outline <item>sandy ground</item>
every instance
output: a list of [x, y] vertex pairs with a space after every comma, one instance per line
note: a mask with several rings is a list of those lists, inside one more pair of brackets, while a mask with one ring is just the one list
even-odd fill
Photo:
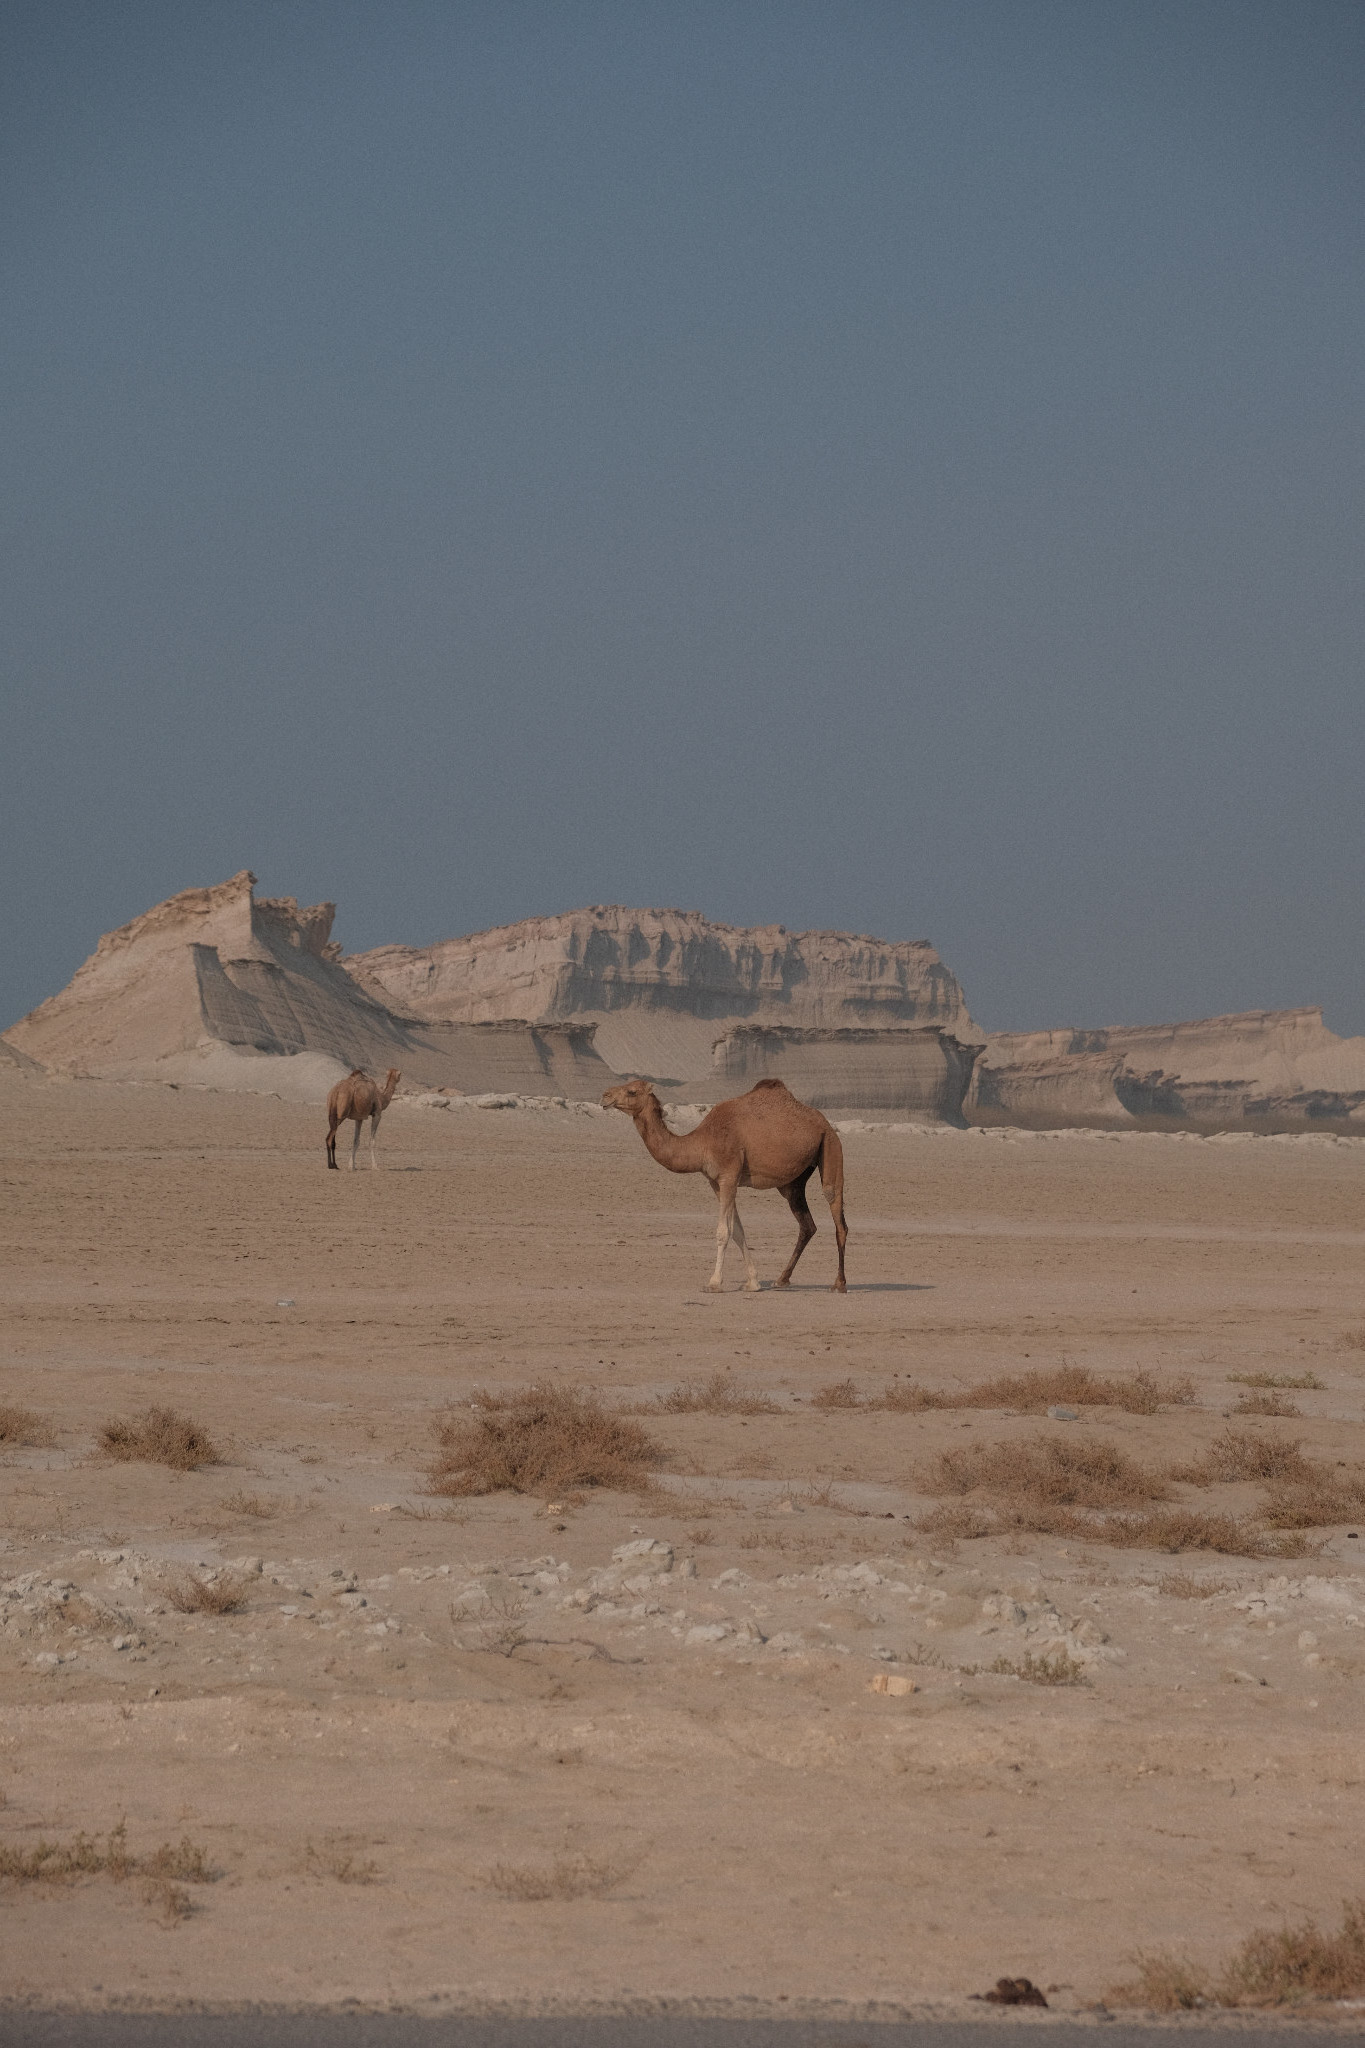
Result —
[[[915, 1533], [925, 1460], [948, 1445], [1087, 1430], [1159, 1463], [1189, 1457], [1224, 1426], [1236, 1372], [1316, 1372], [1325, 1390], [1294, 1395], [1303, 1419], [1259, 1424], [1333, 1460], [1364, 1454], [1365, 1144], [849, 1134], [850, 1293], [834, 1297], [828, 1220], [787, 1294], [707, 1295], [714, 1210], [703, 1182], [662, 1174], [622, 1117], [393, 1107], [381, 1134], [382, 1172], [325, 1172], [320, 1113], [262, 1098], [0, 1078], [3, 1398], [47, 1418], [54, 1442], [5, 1452], [0, 1477], [0, 1842], [14, 1849], [125, 1824], [134, 1854], [189, 1835], [219, 1874], [176, 1925], [133, 1881], [3, 1886], [6, 1991], [23, 1999], [589, 2005], [632, 1999], [957, 2003], [1005, 1973], [1028, 1973], [1066, 2010], [1102, 1998], [1138, 1947], [1176, 1945], [1211, 1961], [1256, 1926], [1337, 1908], [1360, 1887], [1365, 1570], [1345, 1526], [1296, 1562], [1106, 1549], [1031, 1535], [948, 1543]], [[591, 1495], [579, 1505], [503, 1496], [452, 1506], [422, 1494], [434, 1416], [472, 1391], [557, 1376], [633, 1404], [721, 1369], [778, 1401], [776, 1415], [659, 1417], [671, 1460], [652, 1496]], [[1075, 1424], [991, 1412], [823, 1413], [809, 1396], [848, 1375], [873, 1394], [899, 1375], [946, 1387], [1059, 1360], [1193, 1375], [1199, 1400], [1146, 1417], [1090, 1410]], [[190, 1412], [223, 1443], [225, 1464], [188, 1474], [94, 1457], [98, 1426], [158, 1401]], [[246, 1613], [181, 1615], [164, 1598], [168, 1575], [234, 1561], [250, 1582]], [[765, 1277], [785, 1258], [792, 1225], [776, 1196], [742, 1205]], [[1065, 1650], [1086, 1683], [1046, 1688], [979, 1666]], [[537, 1900], [505, 1895], [555, 1867], [601, 1892]], [[1218, 1588], [1202, 1599], [1162, 1590], [1181, 1571]], [[913, 1695], [872, 1693], [876, 1673], [913, 1677]], [[1207, 1504], [1248, 1508], [1254, 1488], [1220, 1488]]]

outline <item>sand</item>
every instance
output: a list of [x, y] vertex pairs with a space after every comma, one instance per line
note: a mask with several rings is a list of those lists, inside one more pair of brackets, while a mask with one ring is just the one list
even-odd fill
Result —
[[[381, 1131], [382, 1172], [325, 1172], [320, 1111], [263, 1098], [0, 1075], [3, 1398], [47, 1419], [53, 1441], [0, 1453], [0, 1845], [125, 1829], [135, 1855], [187, 1835], [217, 1873], [178, 1923], [137, 1881], [4, 1886], [9, 1996], [80, 2003], [267, 2000], [465, 2007], [665, 2000], [957, 2010], [1004, 1972], [1034, 1977], [1062, 2010], [1104, 1999], [1136, 1949], [1175, 1945], [1212, 1962], [1255, 1927], [1336, 1909], [1360, 1884], [1365, 1571], [1345, 1527], [1322, 1533], [1322, 1554], [1288, 1561], [1120, 1550], [1026, 1534], [955, 1543], [917, 1533], [926, 1463], [942, 1448], [1071, 1430], [1168, 1466], [1207, 1445], [1240, 1392], [1229, 1373], [1316, 1373], [1325, 1388], [1292, 1395], [1303, 1418], [1249, 1424], [1332, 1460], [1365, 1456], [1364, 1145], [1148, 1136], [1062, 1142], [1006, 1133], [848, 1133], [849, 1295], [833, 1297], [827, 1220], [787, 1294], [707, 1294], [714, 1211], [703, 1183], [660, 1173], [621, 1117], [393, 1107]], [[671, 1458], [653, 1494], [441, 1502], [422, 1493], [434, 1417], [475, 1390], [558, 1378], [632, 1406], [719, 1370], [773, 1397], [779, 1413], [651, 1419]], [[1145, 1416], [1087, 1410], [1074, 1424], [993, 1412], [826, 1413], [809, 1397], [847, 1376], [873, 1394], [903, 1376], [946, 1387], [1058, 1360], [1193, 1376], [1198, 1401]], [[154, 1401], [189, 1412], [222, 1442], [226, 1463], [193, 1473], [98, 1459], [97, 1429]], [[165, 1602], [168, 1575], [234, 1561], [249, 1587], [240, 1616], [183, 1615]], [[765, 1277], [785, 1258], [792, 1226], [775, 1196], [741, 1205]], [[1066, 1654], [1085, 1682], [1050, 1688], [981, 1666]], [[1207, 1503], [1244, 1511], [1260, 1497], [1248, 1486], [1209, 1489]], [[1170, 1573], [1217, 1585], [1208, 1598], [1174, 1597]], [[914, 1693], [872, 1692], [877, 1674], [912, 1678]]]

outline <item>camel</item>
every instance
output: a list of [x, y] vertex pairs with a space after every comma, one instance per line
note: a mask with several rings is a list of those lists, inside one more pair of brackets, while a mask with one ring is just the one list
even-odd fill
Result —
[[823, 1190], [831, 1211], [838, 1253], [838, 1274], [831, 1291], [846, 1292], [845, 1265], [846, 1225], [843, 1207], [843, 1154], [839, 1136], [821, 1112], [797, 1100], [780, 1079], [763, 1079], [748, 1093], [715, 1106], [692, 1133], [680, 1136], [667, 1129], [657, 1095], [649, 1082], [634, 1077], [604, 1092], [601, 1105], [628, 1113], [652, 1157], [670, 1172], [703, 1174], [714, 1188], [719, 1204], [716, 1265], [707, 1288], [720, 1292], [725, 1249], [732, 1238], [745, 1261], [745, 1291], [759, 1291], [761, 1283], [736, 1209], [737, 1188], [777, 1189], [787, 1201], [798, 1224], [797, 1244], [775, 1287], [787, 1287], [797, 1262], [817, 1230], [805, 1196], [806, 1183], [818, 1164]]
[[336, 1136], [339, 1123], [353, 1119], [355, 1128], [350, 1167], [355, 1171], [362, 1126], [367, 1117], [370, 1121], [370, 1160], [372, 1171], [377, 1169], [375, 1142], [380, 1117], [391, 1101], [401, 1076], [398, 1069], [389, 1069], [383, 1089], [361, 1069], [355, 1069], [343, 1080], [335, 1084], [329, 1094], [327, 1103], [329, 1127], [326, 1143], [328, 1168], [337, 1169]]

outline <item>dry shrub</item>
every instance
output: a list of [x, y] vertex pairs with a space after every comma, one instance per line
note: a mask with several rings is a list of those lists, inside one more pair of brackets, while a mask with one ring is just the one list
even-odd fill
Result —
[[4, 1403], [0, 1408], [0, 1446], [13, 1447], [49, 1447], [55, 1440], [55, 1433], [50, 1423], [31, 1411]]
[[688, 1529], [685, 1533], [688, 1539], [695, 1546], [702, 1547], [713, 1544], [716, 1540], [716, 1532], [699, 1526]]
[[940, 1453], [923, 1482], [929, 1493], [965, 1495], [983, 1488], [1013, 1503], [1025, 1502], [1044, 1507], [1120, 1508], [1142, 1506], [1165, 1495], [1161, 1477], [1133, 1461], [1113, 1441], [1081, 1435], [1040, 1435], [1023, 1442], [968, 1446]]
[[99, 1449], [105, 1457], [122, 1461], [155, 1463], [186, 1471], [223, 1462], [208, 1433], [198, 1423], [168, 1407], [150, 1406], [141, 1416], [128, 1420], [110, 1420], [99, 1433]]
[[135, 1857], [127, 1848], [125, 1823], [121, 1823], [102, 1838], [78, 1833], [71, 1841], [63, 1843], [40, 1840], [27, 1850], [0, 1844], [0, 1879], [16, 1883], [64, 1882], [85, 1876], [106, 1875], [118, 1882], [137, 1875], [156, 1887], [174, 1882], [209, 1883], [218, 1875], [209, 1864], [204, 1850], [185, 1836], [178, 1845], [165, 1844], [146, 1857]]
[[544, 1388], [533, 1386], [513, 1393], [477, 1396], [469, 1413], [449, 1413], [435, 1424], [439, 1451], [428, 1472], [428, 1491], [445, 1496], [481, 1495], [499, 1491], [560, 1494], [567, 1487], [612, 1487], [636, 1491], [648, 1485], [648, 1466], [662, 1462], [666, 1452], [638, 1424], [605, 1410], [595, 1395], [578, 1387]]
[[567, 1901], [589, 1896], [601, 1896], [614, 1887], [626, 1873], [624, 1868], [583, 1855], [557, 1857], [549, 1866], [497, 1864], [485, 1874], [488, 1887], [507, 1899], [522, 1902]]
[[1302, 1416], [1302, 1411], [1297, 1404], [1285, 1398], [1283, 1394], [1271, 1391], [1242, 1394], [1231, 1412], [1239, 1416], [1251, 1415], [1281, 1418], [1296, 1418]]
[[284, 1502], [239, 1490], [224, 1498], [219, 1504], [224, 1511], [237, 1515], [257, 1519], [272, 1519], [280, 1510]]
[[1254, 1389], [1324, 1390], [1326, 1384], [1310, 1370], [1299, 1374], [1278, 1374], [1263, 1372], [1227, 1375], [1228, 1382]]
[[[509, 1594], [488, 1595], [476, 1619], [475, 1647], [484, 1652], [509, 1658], [528, 1641], [528, 1637], [522, 1624], [526, 1606], [525, 1597], [519, 1592]], [[451, 1617], [454, 1622], [460, 1619], [452, 1606]]]
[[1157, 1508], [1141, 1513], [1117, 1513], [1101, 1517], [1065, 1505], [1002, 1499], [987, 1505], [950, 1501], [917, 1518], [912, 1525], [918, 1532], [957, 1540], [1012, 1533], [1042, 1534], [1122, 1548], [1145, 1549], [1175, 1553], [1187, 1550], [1206, 1550], [1235, 1556], [1285, 1556], [1303, 1554], [1292, 1536], [1273, 1539], [1231, 1516], [1178, 1507]]
[[1210, 1598], [1222, 1593], [1236, 1590], [1234, 1583], [1229, 1581], [1197, 1578], [1187, 1573], [1166, 1573], [1157, 1581], [1157, 1589], [1164, 1597], [1179, 1599], [1201, 1599]]
[[971, 1540], [1000, 1532], [1001, 1524], [997, 1518], [980, 1508], [957, 1502], [949, 1502], [937, 1507], [914, 1519], [911, 1526], [920, 1533], [935, 1535], [950, 1540]]
[[335, 1843], [325, 1844], [320, 1850], [310, 1841], [306, 1847], [305, 1866], [309, 1875], [320, 1878], [326, 1877], [343, 1884], [368, 1885], [376, 1882], [379, 1876], [379, 1866], [372, 1860], [359, 1857], [355, 1852]]
[[992, 1674], [1014, 1676], [1026, 1682], [1048, 1686], [1088, 1686], [1091, 1682], [1086, 1673], [1084, 1664], [1063, 1651], [1038, 1657], [1028, 1652], [1019, 1660], [1010, 1660], [1002, 1655], [986, 1668]]
[[[913, 1381], [891, 1386], [880, 1399], [864, 1404], [894, 1412], [1005, 1408], [1027, 1413], [1041, 1413], [1053, 1405], [1108, 1406], [1130, 1413], [1151, 1415], [1162, 1405], [1186, 1405], [1194, 1399], [1193, 1382], [1187, 1377], [1162, 1379], [1142, 1370], [1130, 1374], [1098, 1375], [1087, 1367], [1066, 1362], [1058, 1366], [1000, 1375], [971, 1389], [948, 1391], [926, 1389]], [[825, 1406], [858, 1406], [857, 1401], [821, 1401], [817, 1394], [816, 1401]]]
[[1281, 1438], [1229, 1427], [1215, 1437], [1201, 1461], [1171, 1471], [1171, 1478], [1199, 1485], [1248, 1481], [1312, 1482], [1321, 1470], [1301, 1454], [1301, 1439]]
[[247, 1581], [238, 1577], [222, 1576], [215, 1579], [204, 1579], [189, 1573], [167, 1584], [163, 1590], [169, 1605], [179, 1613], [223, 1616], [240, 1613], [245, 1609]]
[[642, 1413], [701, 1413], [748, 1416], [781, 1413], [781, 1406], [766, 1395], [737, 1383], [730, 1374], [719, 1370], [703, 1383], [687, 1381], [635, 1412]]
[[1365, 1899], [1344, 1902], [1341, 1928], [1326, 1933], [1310, 1918], [1296, 1926], [1253, 1932], [1230, 1959], [1217, 1979], [1184, 1956], [1168, 1952], [1140, 1952], [1135, 1958], [1137, 1980], [1113, 1988], [1114, 2001], [1161, 2011], [1186, 2010], [1210, 2005], [1267, 2007], [1321, 2000], [1345, 2000], [1365, 1995]]
[[820, 1387], [810, 1398], [810, 1405], [825, 1410], [850, 1410], [864, 1406], [855, 1382], [852, 1377]]
[[1297, 1927], [1252, 1933], [1228, 1965], [1218, 1991], [1222, 2002], [1230, 2004], [1274, 2005], [1310, 1998], [1345, 1999], [1365, 1994], [1365, 1897], [1344, 1903], [1341, 1929], [1325, 1934], [1311, 1918]]
[[1342, 1349], [1365, 1350], [1365, 1326], [1342, 1333], [1339, 1342]]
[[1330, 1469], [1318, 1464], [1309, 1481], [1270, 1488], [1263, 1513], [1268, 1527], [1279, 1530], [1296, 1530], [1332, 1526], [1353, 1519], [1365, 1511], [1365, 1482], [1358, 1474], [1339, 1481]]
[[1207, 1973], [1185, 1956], [1166, 1951], [1138, 1951], [1132, 1958], [1137, 1974], [1135, 1980], [1112, 1987], [1109, 1995], [1117, 2004], [1143, 2007], [1153, 2011], [1173, 2011], [1197, 2009], [1212, 2003]]

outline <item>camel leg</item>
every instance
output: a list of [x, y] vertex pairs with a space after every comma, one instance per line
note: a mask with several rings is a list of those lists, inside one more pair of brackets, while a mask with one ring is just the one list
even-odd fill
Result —
[[788, 1286], [792, 1274], [807, 1245], [816, 1233], [816, 1227], [806, 1198], [805, 1185], [811, 1169], [807, 1169], [807, 1174], [779, 1189], [787, 1201], [798, 1224], [798, 1237], [796, 1245], [785, 1269], [774, 1285], [780, 1287]]
[[830, 1133], [821, 1149], [820, 1164], [822, 1187], [829, 1206], [835, 1230], [838, 1258], [838, 1274], [831, 1291], [846, 1292], [845, 1263], [845, 1248], [848, 1236], [843, 1203], [843, 1161], [842, 1148], [835, 1134]]
[[376, 1141], [379, 1117], [377, 1112], [370, 1120], [370, 1160], [371, 1170], [377, 1170]]
[[330, 1122], [326, 1143], [327, 1163], [329, 1169], [337, 1170], [336, 1147], [337, 1122], [334, 1120]]
[[350, 1162], [350, 1171], [355, 1172], [357, 1165], [358, 1151], [362, 1133], [362, 1119], [357, 1117], [354, 1121], [354, 1133], [352, 1151]]
[[733, 1238], [744, 1260], [746, 1272], [745, 1291], [759, 1291], [761, 1285], [737, 1212], [737, 1182], [717, 1184], [719, 1211], [716, 1233], [717, 1250], [716, 1265], [707, 1289], [713, 1292], [721, 1292], [725, 1249]]

